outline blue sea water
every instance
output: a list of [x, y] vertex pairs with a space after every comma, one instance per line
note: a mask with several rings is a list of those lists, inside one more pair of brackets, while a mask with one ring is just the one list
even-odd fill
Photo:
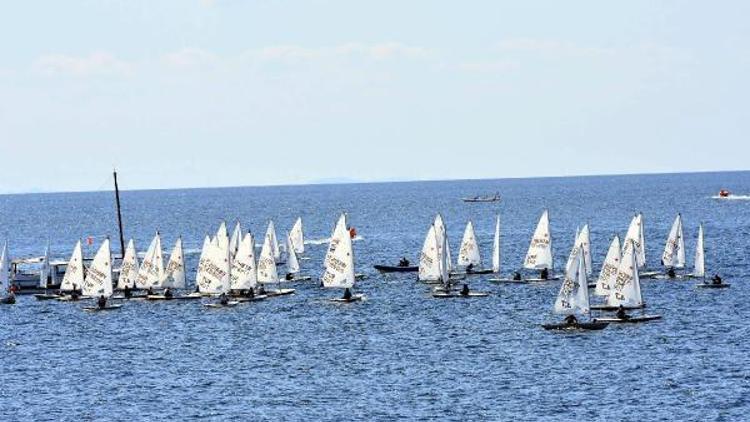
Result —
[[[184, 237], [190, 284], [194, 276], [198, 250], [206, 233], [215, 231], [221, 219], [242, 221], [244, 227], [262, 235], [269, 218], [274, 220], [280, 235], [301, 215], [309, 243], [302, 271], [318, 279], [326, 246], [321, 240], [329, 236], [339, 212], [346, 211], [362, 239], [354, 243], [357, 271], [369, 275], [355, 289], [368, 297], [364, 303], [341, 305], [326, 301], [341, 291], [321, 290], [316, 282], [296, 284], [297, 294], [227, 309], [209, 310], [196, 303], [126, 303], [120, 311], [90, 314], [81, 310], [81, 304], [38, 302], [24, 295], [15, 306], [0, 306], [0, 420], [491, 420], [746, 420], [750, 404], [750, 365], [747, 316], [750, 233], [750, 202], [710, 199], [721, 187], [750, 194], [750, 172], [662, 175], [144, 191], [122, 191], [125, 231], [143, 251], [158, 228], [168, 250], [178, 235]], [[663, 314], [663, 321], [637, 326], [611, 326], [600, 333], [558, 334], [544, 331], [539, 324], [560, 318], [550, 313], [560, 282], [534, 285], [494, 285], [477, 276], [470, 281], [473, 288], [491, 291], [491, 297], [468, 300], [433, 300], [427, 286], [416, 283], [414, 274], [381, 276], [371, 268], [375, 263], [394, 263], [404, 254], [415, 262], [434, 213], [441, 212], [447, 223], [452, 249], [456, 252], [467, 219], [473, 219], [485, 261], [489, 260], [495, 214], [502, 218], [502, 261], [505, 274], [519, 267], [542, 209], [550, 209], [554, 252], [558, 268], [570, 252], [576, 227], [590, 222], [596, 275], [613, 233], [623, 235], [634, 212], [644, 212], [648, 264], [656, 268], [675, 213], [683, 213], [690, 266], [699, 221], [705, 223], [708, 272], [723, 274], [731, 289], [699, 291], [692, 282], [642, 281], [649, 312]], [[0, 232], [14, 257], [41, 254], [48, 238], [55, 256], [67, 259], [77, 238], [117, 236], [112, 192], [0, 195]], [[500, 203], [464, 204], [460, 197], [497, 191], [504, 197]]]

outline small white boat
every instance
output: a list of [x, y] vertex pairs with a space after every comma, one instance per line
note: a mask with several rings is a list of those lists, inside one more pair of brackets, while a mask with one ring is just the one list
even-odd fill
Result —
[[361, 301], [364, 295], [359, 294], [350, 294], [355, 284], [355, 267], [354, 254], [351, 237], [348, 230], [347, 217], [345, 213], [342, 213], [338, 220], [333, 232], [324, 264], [325, 268], [324, 272], [320, 278], [324, 288], [331, 288], [344, 289], [344, 296], [340, 298], [328, 299], [333, 302], [345, 303]]

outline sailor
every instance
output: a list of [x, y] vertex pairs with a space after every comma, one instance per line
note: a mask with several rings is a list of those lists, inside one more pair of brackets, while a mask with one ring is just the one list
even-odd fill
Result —
[[245, 291], [245, 296], [249, 298], [254, 298], [255, 294], [254, 290], [251, 286], [249, 289]]
[[466, 273], [469, 274], [473, 273], [473, 267], [474, 267], [473, 263], [469, 263], [466, 268]]
[[124, 297], [127, 299], [129, 299], [132, 297], [132, 293], [129, 285], [128, 286], [127, 284], [123, 290]]
[[623, 305], [620, 305], [616, 314], [616, 317], [619, 319], [626, 320], [630, 318], [630, 317], [625, 311], [625, 307], [624, 309]]
[[402, 257], [400, 261], [399, 262], [399, 267], [408, 267], [410, 263], [408, 259], [406, 257]]
[[165, 299], [171, 299], [173, 298], [173, 294], [170, 288], [166, 288], [164, 292], [164, 295]]
[[347, 301], [351, 300], [352, 299], [352, 295], [350, 289], [348, 288], [346, 288], [343, 295], [343, 299]]
[[100, 296], [97, 301], [97, 305], [99, 309], [105, 309], [106, 307], [107, 300], [104, 295], [100, 295]]
[[77, 288], [77, 286], [74, 282], [73, 284], [73, 288], [71, 292], [71, 298], [73, 301], [77, 301], [79, 298], [79, 294]]
[[543, 268], [540, 272], [540, 279], [544, 280], [548, 280], [549, 276], [549, 272], [547, 268]]
[[197, 293], [200, 293], [200, 288], [198, 284], [196, 283], [195, 291], [193, 292]]
[[227, 295], [224, 293], [222, 293], [219, 297], [219, 303], [222, 305], [227, 305], [229, 301]]
[[11, 290], [10, 289], [8, 295], [4, 298], [2, 298], [2, 303], [7, 304], [15, 304], [16, 302], [15, 293]]
[[571, 314], [572, 315], [568, 315], [564, 320], [564, 322], [568, 325], [576, 325], [578, 322], [577, 318], [575, 315]]
[[716, 285], [718, 285], [722, 284], [722, 278], [717, 274], [715, 274], [712, 279], [712, 283]]
[[673, 279], [677, 276], [676, 275], [674, 268], [669, 268], [667, 272], [667, 276], [671, 279]]
[[469, 289], [468, 284], [464, 283], [461, 292], [460, 290], [460, 295], [463, 296], [469, 296]]
[[149, 286], [149, 288], [147, 290], [147, 295], [152, 295], [154, 294], [153, 290], [151, 286]]
[[521, 274], [517, 271], [513, 273], [512, 279], [515, 281], [521, 281]]
[[285, 280], [287, 281], [291, 281], [294, 280], [294, 274], [292, 273], [287, 273], [285, 276]]
[[[265, 289], [263, 284], [262, 283], [259, 287], [258, 292], [259, 295], [264, 295], [266, 294]], [[322, 287], [322, 283], [321, 281], [321, 285]]]

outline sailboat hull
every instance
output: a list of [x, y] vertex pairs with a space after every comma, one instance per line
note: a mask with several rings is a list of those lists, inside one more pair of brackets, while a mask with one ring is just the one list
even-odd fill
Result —
[[470, 292], [465, 295], [458, 292], [436, 292], [431, 295], [435, 298], [469, 298], [482, 297], [486, 297], [490, 295], [488, 292]]
[[399, 273], [416, 272], [420, 271], [418, 266], [399, 266], [377, 265], [372, 266], [377, 270], [384, 273]]
[[698, 288], [719, 289], [728, 288], [732, 285], [731, 284], [723, 283], [719, 284], [705, 283], [701, 283], [696, 285], [697, 289]]
[[346, 299], [342, 298], [336, 298], [328, 299], [332, 302], [337, 303], [350, 303], [362, 301], [364, 299], [364, 295], [360, 294], [354, 294], [350, 298]]
[[83, 310], [91, 312], [95, 312], [106, 311], [116, 310], [120, 309], [123, 305], [108, 305], [104, 307], [100, 307], [96, 306], [83, 307]]
[[573, 324], [562, 323], [552, 324], [543, 324], [542, 326], [545, 330], [556, 331], [596, 331], [605, 329], [610, 323], [605, 322], [580, 322]]
[[659, 320], [663, 317], [659, 315], [645, 315], [641, 316], [633, 316], [629, 318], [624, 319], [616, 318], [598, 318], [594, 320], [595, 322], [616, 323], [639, 323], [657, 320]]
[[[619, 310], [619, 306], [612, 306], [608, 305], [604, 304], [606, 305], [591, 305], [590, 308], [591, 310], [610, 311], [617, 311]], [[633, 310], [642, 309], [646, 307], [645, 303], [641, 306], [623, 306], [623, 309], [628, 310]]]

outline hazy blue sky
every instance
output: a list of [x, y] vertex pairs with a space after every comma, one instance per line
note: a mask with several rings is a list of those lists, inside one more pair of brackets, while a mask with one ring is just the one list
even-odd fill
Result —
[[370, 180], [472, 178], [737, 169], [747, 169], [750, 121], [750, 1], [480, 1], [186, 0], [112, 1], [17, 1], [0, 5], [0, 191], [99, 189], [114, 165], [121, 171], [124, 188], [142, 188], [303, 183], [330, 178]]

